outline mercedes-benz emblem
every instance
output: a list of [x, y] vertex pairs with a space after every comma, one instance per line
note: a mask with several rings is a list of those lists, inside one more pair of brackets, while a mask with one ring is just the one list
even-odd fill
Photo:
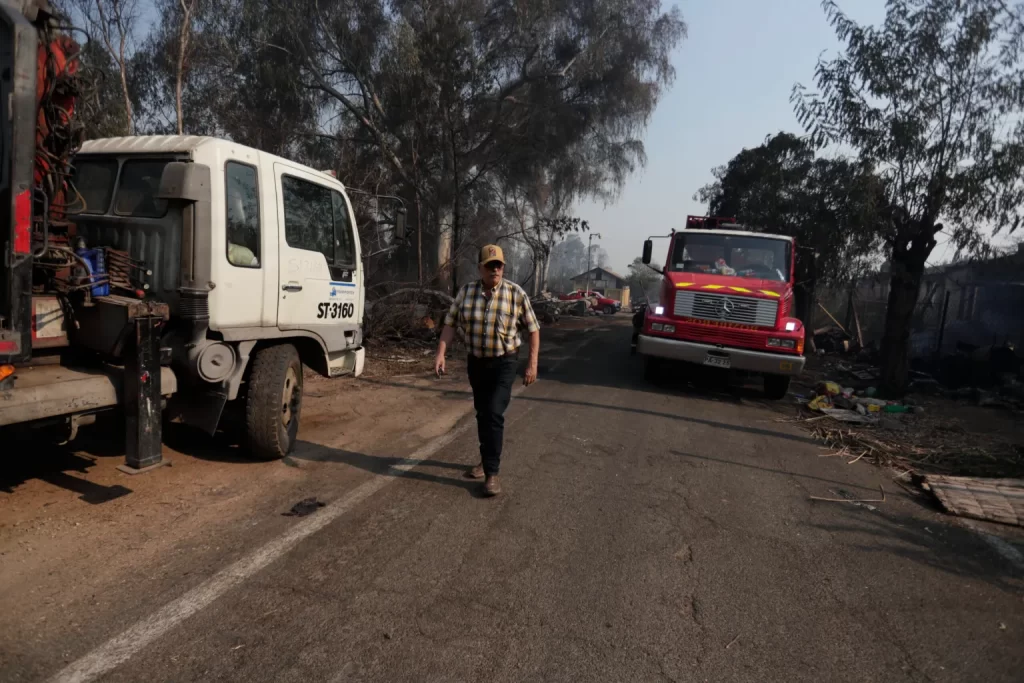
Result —
[[735, 305], [732, 301], [728, 299], [723, 299], [718, 310], [720, 319], [725, 319], [731, 315], [735, 309]]

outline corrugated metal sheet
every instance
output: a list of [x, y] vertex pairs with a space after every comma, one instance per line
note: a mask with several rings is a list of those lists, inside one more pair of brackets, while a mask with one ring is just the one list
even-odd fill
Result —
[[82, 146], [80, 153], [87, 154], [92, 153], [115, 154], [146, 154], [191, 153], [201, 145], [217, 142], [215, 138], [200, 136], [185, 136], [169, 135], [167, 136], [139, 136], [108, 138], [86, 141]]

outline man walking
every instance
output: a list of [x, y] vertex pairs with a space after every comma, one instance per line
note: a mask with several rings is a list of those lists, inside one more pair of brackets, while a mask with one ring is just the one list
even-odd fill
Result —
[[458, 293], [445, 319], [435, 359], [435, 370], [438, 376], [445, 372], [445, 353], [455, 334], [456, 326], [464, 338], [468, 351], [468, 373], [474, 398], [481, 458], [481, 462], [464, 473], [467, 478], [484, 480], [483, 494], [490, 497], [500, 494], [499, 470], [503, 443], [504, 413], [510, 401], [512, 387], [515, 380], [521, 343], [519, 328], [523, 326], [529, 333], [529, 359], [524, 376], [524, 386], [536, 381], [540, 339], [539, 326], [528, 297], [521, 287], [503, 279], [504, 261], [502, 249], [494, 244], [481, 248], [478, 261], [480, 280], [463, 286]]

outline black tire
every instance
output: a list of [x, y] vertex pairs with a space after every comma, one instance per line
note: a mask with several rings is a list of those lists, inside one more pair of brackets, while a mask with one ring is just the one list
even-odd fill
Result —
[[246, 396], [245, 441], [249, 457], [260, 460], [274, 460], [283, 458], [290, 452], [295, 443], [301, 410], [302, 394], [302, 365], [296, 348], [288, 343], [262, 349], [256, 353], [253, 363]]
[[780, 400], [786, 397], [789, 390], [791, 378], [790, 376], [776, 375], [764, 375], [764, 388], [767, 398], [771, 400]]
[[611, 305], [608, 305], [604, 307], [604, 313], [608, 315], [614, 315], [616, 312], [615, 307]]

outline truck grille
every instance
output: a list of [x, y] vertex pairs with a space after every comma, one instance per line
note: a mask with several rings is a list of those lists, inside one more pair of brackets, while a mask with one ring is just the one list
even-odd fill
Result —
[[722, 321], [764, 327], [775, 327], [778, 307], [777, 301], [749, 297], [686, 291], [676, 292], [674, 311], [675, 316], [716, 321]]

